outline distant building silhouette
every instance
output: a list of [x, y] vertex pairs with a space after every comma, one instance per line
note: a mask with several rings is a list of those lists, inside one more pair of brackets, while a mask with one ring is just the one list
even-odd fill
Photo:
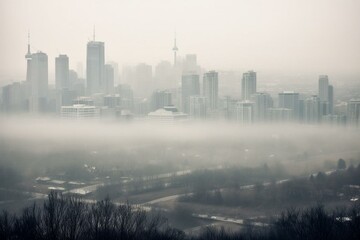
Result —
[[182, 87], [181, 85], [182, 91], [182, 108], [183, 112], [188, 114], [190, 109], [190, 96], [199, 95], [200, 95], [200, 90], [199, 75], [193, 74], [189, 74], [187, 75], [183, 75], [182, 78]]
[[105, 67], [104, 63], [105, 61], [104, 42], [90, 41], [87, 45], [87, 59], [86, 72], [87, 88], [88, 94], [92, 94], [102, 92], [104, 92], [105, 88], [104, 78], [105, 72]]
[[206, 100], [206, 107], [211, 110], [216, 110], [218, 107], [218, 73], [214, 71], [210, 71], [210, 72], [205, 73], [203, 79], [203, 95], [205, 96]]
[[242, 90], [241, 88], [242, 94], [242, 100], [250, 100], [252, 94], [256, 93], [257, 89], [256, 74], [257, 73], [253, 71], [249, 71], [245, 73], [243, 73], [242, 84]]

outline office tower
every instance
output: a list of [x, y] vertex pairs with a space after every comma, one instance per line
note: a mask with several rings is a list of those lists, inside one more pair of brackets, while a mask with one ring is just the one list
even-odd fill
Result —
[[320, 113], [321, 109], [320, 99], [318, 96], [314, 95], [309, 98], [307, 98], [304, 102], [304, 118], [305, 122], [310, 123], [318, 123], [320, 119]]
[[209, 110], [216, 110], [218, 107], [218, 73], [214, 71], [210, 71], [210, 72], [205, 73], [203, 79], [203, 95], [205, 96], [206, 100], [206, 105]]
[[168, 91], [163, 91], [157, 90], [153, 92], [151, 99], [151, 110], [153, 111], [163, 107], [172, 105], [172, 96], [170, 92]]
[[31, 55], [30, 66], [30, 77], [29, 92], [30, 96], [29, 97], [29, 108], [31, 112], [42, 112], [46, 111], [47, 105], [48, 83], [48, 55], [42, 52], [38, 52]]
[[249, 72], [243, 73], [242, 84], [242, 100], [250, 100], [252, 94], [256, 93], [257, 89], [256, 84], [256, 72], [252, 71], [247, 71]]
[[182, 78], [182, 108], [183, 112], [188, 113], [189, 113], [189, 109], [190, 105], [189, 106], [190, 100], [190, 96], [199, 95], [200, 95], [200, 88], [199, 79], [199, 75], [194, 74], [191, 74], [187, 75], [183, 75]]
[[69, 72], [69, 59], [67, 55], [64, 55], [60, 54], [59, 56], [55, 58], [55, 86], [56, 90], [69, 89], [70, 89]]
[[112, 66], [113, 65], [107, 64], [105, 66], [104, 83], [104, 89], [106, 94], [109, 94], [114, 93], [114, 70]]
[[253, 122], [254, 118], [254, 103], [249, 101], [243, 101], [241, 102], [237, 102], [235, 108], [235, 117], [237, 121], [243, 123], [248, 124]]
[[266, 120], [267, 114], [267, 109], [273, 107], [273, 101], [271, 96], [267, 93], [256, 93], [251, 96], [251, 101], [254, 102], [254, 120], [260, 122], [262, 122]]
[[329, 114], [333, 114], [334, 113], [333, 108], [334, 110], [334, 94], [333, 87], [334, 86], [330, 85], [328, 87], [328, 110]]
[[320, 100], [320, 101], [325, 102], [329, 101], [328, 100], [329, 92], [329, 83], [328, 76], [326, 75], [320, 75], [319, 78], [319, 83], [318, 96]]
[[87, 43], [87, 61], [86, 72], [87, 86], [88, 94], [92, 94], [102, 92], [104, 92], [105, 88], [104, 83], [105, 66], [104, 68], [105, 57], [104, 46], [104, 42], [99, 42], [94, 40]]
[[318, 94], [321, 104], [320, 102], [321, 108], [320, 115], [322, 116], [324, 115], [333, 114], [333, 105], [334, 97], [333, 86], [329, 84], [328, 76], [326, 75], [321, 75], [319, 78], [319, 96]]
[[189, 116], [192, 118], [200, 119], [204, 119], [206, 118], [207, 108], [207, 101], [206, 97], [200, 96], [190, 96], [189, 102], [190, 102], [189, 112]]
[[279, 93], [279, 108], [285, 108], [293, 110], [293, 118], [296, 120], [300, 119], [299, 118], [299, 109], [300, 111], [299, 104], [299, 93], [297, 93], [290, 91], [285, 91], [281, 93]]
[[287, 122], [292, 120], [293, 118], [293, 111], [292, 109], [284, 108], [268, 108], [267, 111], [267, 118], [269, 122]]
[[347, 117], [349, 125], [360, 126], [360, 99], [353, 99], [348, 102], [347, 111]]

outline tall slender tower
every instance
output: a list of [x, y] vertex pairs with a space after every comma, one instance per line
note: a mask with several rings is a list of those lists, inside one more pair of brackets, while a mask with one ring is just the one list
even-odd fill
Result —
[[30, 50], [30, 34], [28, 31], [28, 39], [27, 52], [25, 56], [25, 57], [27, 61], [27, 67], [26, 82], [29, 83], [30, 81], [31, 71], [30, 64], [32, 56]]
[[174, 68], [176, 65], [177, 54], [178, 48], [176, 44], [176, 34], [175, 32], [174, 45], [174, 46], [172, 50], [174, 51]]

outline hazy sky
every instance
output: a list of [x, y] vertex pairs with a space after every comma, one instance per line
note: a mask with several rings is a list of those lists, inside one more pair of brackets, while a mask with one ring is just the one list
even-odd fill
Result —
[[67, 54], [70, 58], [70, 67], [75, 69], [78, 62], [82, 62], [85, 69], [86, 47], [87, 41], [92, 38], [93, 25], [96, 25], [96, 39], [105, 42], [106, 60], [117, 61], [120, 66], [144, 62], [154, 65], [161, 60], [173, 60], [172, 50], [174, 33], [175, 28], [178, 36], [179, 55], [196, 52], [200, 64], [207, 69], [251, 69], [277, 72], [344, 74], [360, 75], [360, 0], [200, 0], [53, 0], [0, 0], [0, 81], [12, 79], [20, 80], [25, 78], [26, 64], [24, 57], [26, 52], [27, 32], [31, 32], [31, 51], [41, 50], [49, 55], [49, 80], [54, 81], [54, 59], [59, 53]]

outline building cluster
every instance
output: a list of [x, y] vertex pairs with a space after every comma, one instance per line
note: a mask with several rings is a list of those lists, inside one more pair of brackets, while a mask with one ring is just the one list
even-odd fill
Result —
[[87, 43], [86, 68], [86, 77], [82, 78], [77, 72], [69, 68], [69, 56], [62, 54], [55, 58], [55, 87], [49, 87], [48, 78], [48, 55], [42, 52], [30, 53], [30, 42], [25, 56], [27, 64], [26, 80], [22, 82], [16, 82], [3, 87], [1, 94], [1, 111], [6, 112], [28, 112], [37, 114], [50, 113], [69, 119], [97, 119], [101, 118], [132, 119], [145, 118], [151, 120], [170, 122], [188, 119], [225, 119], [246, 124], [276, 122], [325, 123], [337, 125], [350, 124], [360, 126], [360, 100], [351, 100], [339, 111], [334, 104], [334, 90], [327, 75], [320, 75], [318, 81], [318, 94], [309, 96], [293, 91], [284, 91], [275, 96], [265, 92], [259, 92], [257, 88], [257, 74], [253, 71], [244, 72], [241, 80], [241, 96], [236, 97], [224, 96], [219, 93], [219, 72], [213, 71], [205, 71], [197, 64], [197, 55], [189, 54], [182, 58], [177, 55], [178, 48], [175, 40], [173, 49], [174, 55], [173, 63], [164, 60], [158, 64], [153, 74], [152, 66], [142, 63], [134, 67], [127, 66], [123, 68], [120, 84], [116, 84], [120, 79], [118, 65], [113, 62], [105, 62], [105, 42], [95, 41], [95, 38]]

